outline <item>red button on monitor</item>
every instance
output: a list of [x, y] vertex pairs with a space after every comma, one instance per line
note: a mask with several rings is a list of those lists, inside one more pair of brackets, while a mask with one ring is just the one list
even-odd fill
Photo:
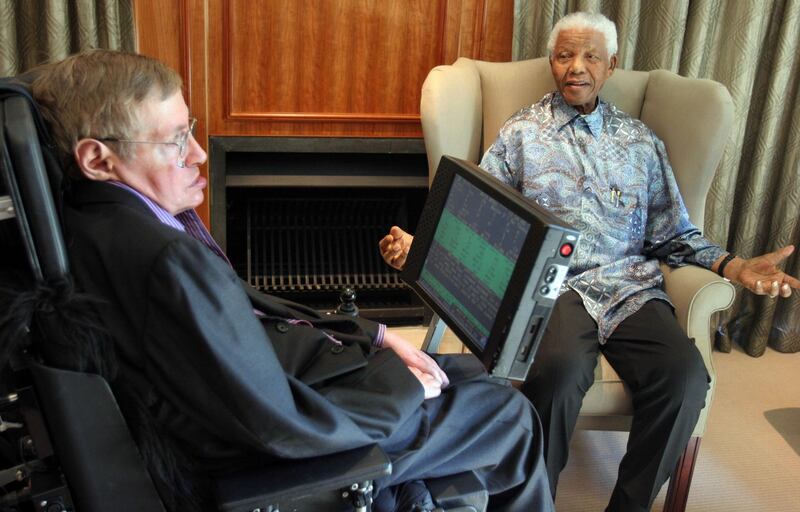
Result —
[[572, 254], [574, 247], [571, 243], [563, 243], [559, 250], [560, 254], [564, 257], [568, 257]]

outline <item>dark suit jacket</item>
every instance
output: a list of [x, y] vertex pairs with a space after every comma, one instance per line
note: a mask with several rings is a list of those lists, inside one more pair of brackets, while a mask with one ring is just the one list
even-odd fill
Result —
[[[97, 308], [103, 323], [114, 337], [121, 379], [132, 386], [153, 417], [175, 437], [192, 456], [209, 463], [256, 452], [282, 458], [298, 458], [330, 453], [388, 439], [401, 428], [407, 432], [418, 420], [424, 389], [391, 350], [375, 351], [370, 344], [378, 326], [370, 321], [339, 316], [321, 317], [303, 306], [259, 293], [242, 282], [228, 264], [192, 237], [160, 223], [140, 200], [127, 191], [105, 183], [81, 182], [73, 185], [63, 214], [72, 270], [80, 288], [103, 301]], [[290, 318], [309, 319], [344, 342], [339, 348], [318, 329], [284, 322]], [[263, 320], [256, 317], [253, 307], [265, 313]]]

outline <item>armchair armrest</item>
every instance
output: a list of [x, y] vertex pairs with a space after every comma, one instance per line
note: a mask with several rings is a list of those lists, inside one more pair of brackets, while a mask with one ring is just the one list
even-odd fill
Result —
[[[354, 484], [360, 486], [364, 483], [391, 474], [391, 462], [378, 445], [369, 445], [358, 449], [307, 459], [281, 461], [266, 467], [234, 472], [217, 479], [216, 484], [218, 506], [220, 510], [228, 512], [250, 512], [257, 509], [272, 510], [269, 505], [289, 510], [328, 510], [332, 508], [331, 502], [345, 503], [342, 493], [342, 489], [351, 489]], [[299, 500], [304, 508], [294, 508]]]
[[735, 290], [732, 284], [706, 269], [694, 266], [675, 268], [662, 265], [665, 290], [674, 304], [677, 318], [689, 337], [693, 339], [703, 358], [711, 378], [715, 378], [711, 357], [711, 350], [710, 321], [713, 313], [727, 309], [732, 305], [735, 294]]
[[692, 436], [702, 436], [705, 430], [707, 418], [714, 392], [716, 376], [711, 355], [712, 348], [711, 329], [711, 318], [714, 312], [725, 310], [732, 305], [735, 294], [733, 285], [709, 270], [695, 266], [672, 268], [662, 264], [665, 290], [674, 304], [677, 319], [689, 338], [693, 339], [702, 357], [709, 376], [709, 387], [705, 402], [705, 406], [701, 412]]

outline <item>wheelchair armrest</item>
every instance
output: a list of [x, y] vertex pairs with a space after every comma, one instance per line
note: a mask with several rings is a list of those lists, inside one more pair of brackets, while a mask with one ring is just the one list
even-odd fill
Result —
[[106, 380], [97, 375], [56, 369], [31, 362], [30, 367], [35, 391], [58, 459], [68, 483], [77, 511], [164, 511], [163, 505]]
[[472, 471], [468, 471], [459, 474], [433, 479], [426, 480], [425, 483], [436, 505], [447, 512], [484, 512], [488, 506], [488, 491]]
[[216, 479], [217, 503], [220, 510], [228, 512], [251, 511], [258, 508], [269, 510], [268, 505], [284, 507], [287, 502], [294, 502], [313, 495], [321, 496], [326, 493], [350, 488], [354, 484], [358, 484], [391, 474], [391, 462], [383, 451], [376, 444], [348, 451], [307, 459], [280, 461], [266, 467], [233, 472]]

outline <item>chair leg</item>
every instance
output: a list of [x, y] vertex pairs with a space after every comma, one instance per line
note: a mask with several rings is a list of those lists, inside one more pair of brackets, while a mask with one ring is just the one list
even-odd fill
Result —
[[676, 467], [670, 479], [663, 512], [684, 512], [686, 507], [693, 472], [701, 440], [701, 437], [691, 437], [684, 452], [677, 463]]

